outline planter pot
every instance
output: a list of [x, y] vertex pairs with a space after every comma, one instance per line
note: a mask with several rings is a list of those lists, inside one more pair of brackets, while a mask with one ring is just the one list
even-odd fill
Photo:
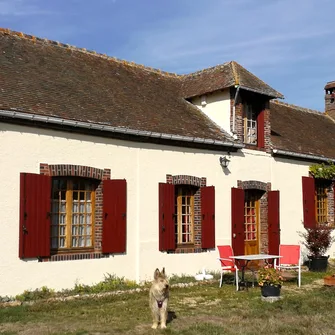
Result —
[[315, 257], [309, 256], [309, 262], [308, 266], [310, 271], [321, 272], [326, 272], [328, 265], [328, 260], [329, 256], [323, 256]]
[[281, 288], [281, 286], [266, 286], [266, 285], [261, 287], [261, 295], [264, 297], [276, 297], [280, 296]]
[[335, 277], [333, 276], [325, 276], [324, 279], [324, 285], [329, 286], [335, 286]]

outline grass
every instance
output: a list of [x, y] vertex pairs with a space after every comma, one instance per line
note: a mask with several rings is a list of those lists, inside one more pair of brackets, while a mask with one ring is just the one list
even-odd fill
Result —
[[[13, 307], [0, 307], [0, 334], [51, 335], [68, 335], [131, 334], [139, 335], [143, 334], [200, 335], [223, 335], [290, 334], [319, 335], [334, 334], [333, 318], [335, 307], [335, 288], [322, 286], [325, 273], [304, 272], [302, 276], [302, 286], [299, 290], [294, 282], [286, 282], [282, 288], [282, 300], [272, 303], [261, 301], [260, 291], [258, 287], [247, 290], [236, 292], [230, 275], [225, 275], [225, 284], [219, 289], [217, 279], [211, 283], [201, 283], [197, 285], [181, 287], [173, 284], [171, 291], [168, 328], [164, 331], [151, 329], [151, 318], [148, 306], [148, 291], [108, 295], [97, 298], [95, 294], [78, 299], [62, 301], [43, 299], [37, 299], [34, 303]], [[192, 281], [191, 277], [182, 277], [172, 276], [171, 283]], [[112, 279], [120, 284], [120, 279]], [[53, 291], [53, 297], [57, 295]], [[49, 291], [44, 287], [45, 292]], [[93, 291], [97, 291], [96, 286]], [[48, 292], [46, 298], [50, 296]]]

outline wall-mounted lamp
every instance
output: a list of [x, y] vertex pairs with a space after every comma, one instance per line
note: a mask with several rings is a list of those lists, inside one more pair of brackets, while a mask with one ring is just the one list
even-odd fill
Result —
[[230, 160], [225, 156], [221, 156], [219, 159], [221, 167], [223, 168], [227, 168], [229, 164]]

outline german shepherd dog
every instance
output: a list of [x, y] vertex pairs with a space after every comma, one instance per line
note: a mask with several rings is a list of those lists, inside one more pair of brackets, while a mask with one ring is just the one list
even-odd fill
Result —
[[168, 313], [169, 288], [169, 283], [165, 273], [165, 268], [160, 272], [158, 268], [154, 271], [154, 279], [152, 283], [151, 287], [149, 291], [149, 303], [152, 314], [153, 319], [153, 323], [152, 328], [155, 329], [158, 327], [159, 322], [162, 329], [166, 328], [166, 324]]

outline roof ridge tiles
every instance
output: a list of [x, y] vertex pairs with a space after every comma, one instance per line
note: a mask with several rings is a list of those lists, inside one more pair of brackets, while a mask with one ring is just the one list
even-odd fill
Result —
[[229, 61], [218, 65], [203, 69], [193, 72], [186, 74], [178, 75], [181, 77], [188, 77], [197, 76], [202, 74], [206, 72], [210, 72], [210, 71], [218, 69], [228, 65], [233, 62], [231, 61]]
[[50, 40], [46, 38], [42, 38], [32, 35], [26, 34], [22, 32], [13, 31], [7, 28], [0, 28], [0, 34], [13, 36], [17, 38], [20, 38], [32, 41], [34, 43], [38, 42], [60, 47], [70, 50], [84, 53], [90, 55], [102, 58], [122, 64], [131, 67], [135, 67], [151, 72], [171, 77], [180, 78], [183, 76], [181, 75], [170, 72], [165, 71], [140, 64], [138, 64], [133, 61], [128, 61], [104, 54], [99, 53], [94, 50], [88, 50], [84, 48], [77, 47], [69, 44], [62, 43], [58, 41]]
[[323, 116], [326, 114], [324, 112], [307, 108], [296, 105], [281, 101], [277, 100], [273, 100], [272, 102], [277, 104], [282, 105], [293, 108], [294, 109], [304, 112], [306, 112]]

